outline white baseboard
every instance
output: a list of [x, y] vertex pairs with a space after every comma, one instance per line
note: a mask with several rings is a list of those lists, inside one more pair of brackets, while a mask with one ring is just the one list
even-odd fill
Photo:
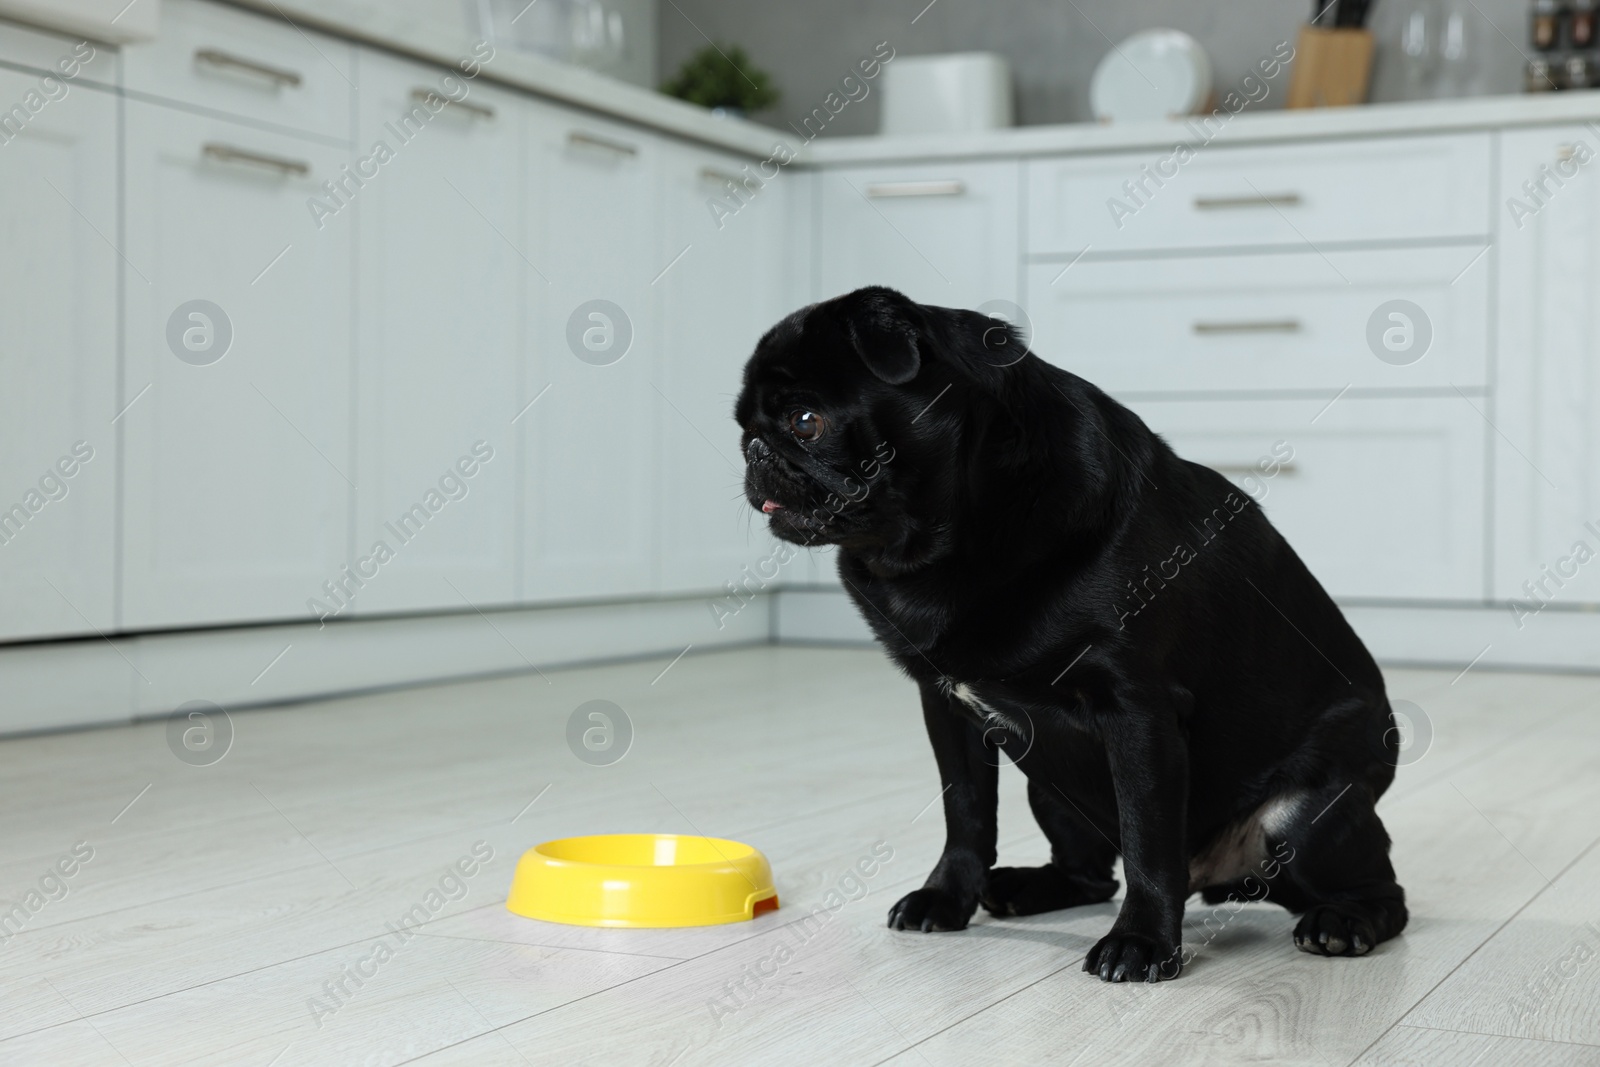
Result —
[[132, 641], [119, 639], [115, 644], [97, 638], [16, 646], [0, 649], [0, 735], [25, 733], [126, 722], [131, 718], [133, 685], [139, 680], [133, 662]]
[[[1600, 671], [1600, 611], [1548, 609], [1522, 620], [1521, 629], [1509, 606], [1455, 607], [1357, 604], [1341, 606], [1348, 619], [1380, 663], [1393, 666], [1431, 666], [1460, 669], [1475, 661], [1477, 667], [1571, 671]], [[784, 589], [774, 594], [774, 639], [780, 643], [873, 643], [873, 636], [842, 588]]]
[[1345, 605], [1342, 610], [1381, 664], [1464, 668], [1469, 664], [1487, 668], [1570, 671], [1600, 671], [1600, 611], [1550, 608], [1521, 620], [1521, 627], [1509, 606], [1457, 607]]
[[773, 594], [773, 638], [775, 643], [874, 644], [875, 637], [842, 587], [780, 589]]
[[39, 643], [0, 648], [0, 735], [64, 729], [164, 716], [190, 700], [207, 700], [229, 709], [280, 703], [413, 684], [621, 659], [769, 642], [771, 601], [765, 594], [719, 625], [703, 598], [555, 606], [465, 614], [338, 620], [321, 629], [310, 623], [138, 635], [102, 640]]
[[[338, 620], [321, 629], [309, 623], [137, 635], [0, 647], [0, 736], [84, 727], [166, 715], [190, 700], [207, 700], [227, 708], [242, 708], [416, 684], [646, 656], [760, 643], [872, 645], [875, 639], [843, 589], [808, 586], [760, 594], [736, 614], [716, 617], [703, 597], [555, 606], [466, 614]], [[1600, 671], [1600, 611], [1547, 609], [1520, 622], [1507, 607], [1382, 606], [1345, 605], [1345, 613], [1380, 663], [1391, 665]]]

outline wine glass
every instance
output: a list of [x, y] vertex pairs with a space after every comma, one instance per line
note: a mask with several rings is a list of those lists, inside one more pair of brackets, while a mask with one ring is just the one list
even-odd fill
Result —
[[620, 10], [609, 9], [598, 0], [572, 0], [571, 27], [572, 55], [577, 62], [590, 66], [614, 63], [620, 59], [624, 50], [623, 21]]
[[1400, 27], [1400, 41], [1402, 68], [1409, 98], [1419, 99], [1430, 95], [1433, 78], [1438, 62], [1438, 34], [1434, 28], [1440, 22], [1436, 6], [1428, 0], [1417, 0], [1402, 12]]
[[1438, 90], [1441, 96], [1462, 97], [1476, 95], [1480, 90], [1481, 63], [1478, 24], [1474, 17], [1476, 13], [1463, 6], [1452, 5], [1445, 15], [1440, 26], [1438, 54], [1440, 69]]

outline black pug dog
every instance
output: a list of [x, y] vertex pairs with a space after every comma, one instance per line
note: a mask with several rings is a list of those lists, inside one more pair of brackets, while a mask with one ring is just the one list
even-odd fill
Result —
[[[1292, 937], [1304, 952], [1358, 957], [1401, 932], [1408, 915], [1374, 803], [1393, 780], [1398, 743], [1382, 674], [1337, 607], [1255, 503], [1217, 472], [1180, 458], [1132, 412], [1083, 379], [1040, 360], [1007, 325], [973, 312], [920, 305], [893, 290], [874, 286], [797, 311], [767, 332], [747, 364], [735, 411], [746, 461], [745, 494], [781, 539], [803, 545], [836, 544], [843, 583], [890, 656], [919, 686], [924, 717], [944, 787], [946, 847], [924, 886], [892, 906], [893, 930], [963, 930], [980, 902], [994, 916], [1025, 915], [1109, 900], [1118, 888], [1112, 865], [1120, 854], [1129, 888], [1112, 929], [1088, 952], [1083, 968], [1107, 981], [1162, 980], [1181, 972], [1184, 900], [1198, 890], [1207, 903], [1269, 899], [1300, 915]], [[998, 748], [1027, 775], [1030, 807], [1051, 845], [1051, 863], [1037, 868], [996, 868]]]

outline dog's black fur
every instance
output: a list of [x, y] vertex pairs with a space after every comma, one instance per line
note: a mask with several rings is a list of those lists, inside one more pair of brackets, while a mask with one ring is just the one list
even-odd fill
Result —
[[[973, 312], [919, 305], [890, 289], [868, 288], [795, 312], [766, 334], [748, 364], [734, 414], [743, 431], [748, 502], [770, 514], [773, 534], [798, 545], [837, 544], [841, 579], [890, 656], [919, 685], [926, 726], [945, 788], [946, 848], [926, 883], [890, 910], [894, 930], [963, 930], [980, 902], [994, 916], [1023, 915], [1108, 900], [1118, 888], [1112, 865], [1121, 854], [1129, 887], [1112, 930], [1088, 952], [1083, 968], [1109, 981], [1174, 978], [1182, 966], [1181, 926], [1186, 897], [1200, 890], [1207, 902], [1269, 898], [1299, 915], [1294, 944], [1319, 955], [1360, 955], [1401, 932], [1408, 916], [1374, 804], [1393, 779], [1397, 739], [1381, 673], [1338, 609], [1255, 503], [1217, 472], [1181, 459], [1135, 415], [1091, 384], [1030, 354], [1013, 329]], [[1031, 807], [1053, 850], [1050, 864], [1036, 868], [995, 868], [998, 747], [1026, 773]]]

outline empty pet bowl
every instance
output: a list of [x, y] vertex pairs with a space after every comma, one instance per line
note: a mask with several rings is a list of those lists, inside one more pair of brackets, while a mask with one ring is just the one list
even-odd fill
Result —
[[769, 864], [761, 852], [748, 845], [724, 839], [674, 834], [612, 834], [561, 839], [540, 845], [524, 853], [515, 870], [506, 908], [520, 916], [573, 925], [633, 928], [684, 927], [738, 922], [779, 907]]

